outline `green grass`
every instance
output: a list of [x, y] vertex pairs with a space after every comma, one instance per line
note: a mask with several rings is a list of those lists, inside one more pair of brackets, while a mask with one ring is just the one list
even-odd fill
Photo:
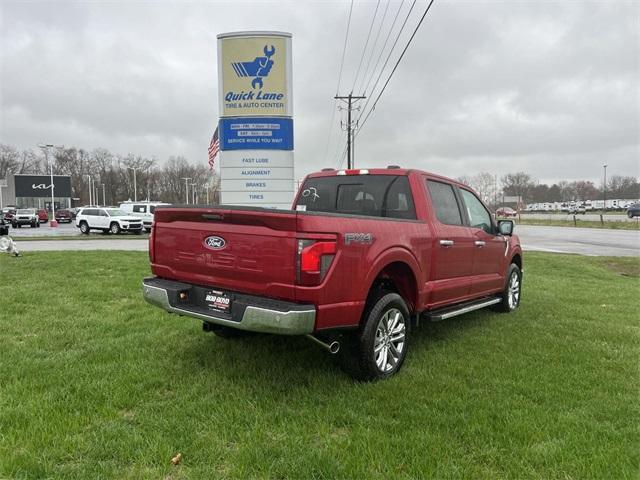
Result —
[[607, 221], [601, 222], [598, 220], [593, 221], [576, 219], [576, 223], [572, 220], [553, 220], [541, 219], [523, 218], [516, 221], [520, 225], [554, 226], [569, 227], [594, 228], [614, 229], [623, 230], [640, 230], [640, 218], [635, 221]]
[[[203, 333], [198, 321], [165, 313], [142, 302], [139, 280], [149, 273], [146, 254], [126, 252], [47, 252], [0, 258], [0, 478], [154, 479], [284, 477], [295, 478], [638, 478], [640, 457], [639, 386], [640, 335], [638, 259], [607, 259], [527, 253], [522, 307], [512, 315], [481, 311], [440, 323], [423, 323], [415, 333], [404, 371], [386, 382], [357, 384], [340, 372], [328, 354], [303, 338], [259, 336], [230, 341]], [[173, 467], [169, 460], [180, 451], [183, 463]]]
[[149, 234], [132, 235], [130, 234], [124, 234], [116, 236], [104, 234], [96, 235], [84, 235], [80, 234], [73, 236], [36, 236], [32, 237], [24, 236], [12, 236], [13, 239], [17, 241], [39, 241], [62, 240], [120, 240], [124, 239], [129, 240], [149, 240]]

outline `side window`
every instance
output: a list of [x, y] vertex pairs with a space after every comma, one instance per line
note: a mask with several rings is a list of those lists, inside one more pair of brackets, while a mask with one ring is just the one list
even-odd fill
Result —
[[412, 219], [416, 219], [416, 215], [409, 183], [407, 176], [398, 176], [387, 188], [383, 210], [383, 216], [391, 218]]
[[99, 216], [104, 217], [108, 217], [108, 215], [106, 211], [104, 210], [98, 210], [97, 213]]
[[492, 227], [491, 216], [484, 206], [477, 198], [474, 194], [464, 189], [460, 189], [467, 211], [471, 227], [483, 229], [486, 233], [492, 233]]
[[144, 205], [134, 205], [133, 208], [133, 212], [138, 213], [146, 213], [146, 206]]
[[449, 225], [462, 225], [462, 219], [461, 214], [454, 191], [452, 186], [444, 183], [428, 180], [427, 182], [428, 188], [433, 204], [437, 218], [441, 223]]

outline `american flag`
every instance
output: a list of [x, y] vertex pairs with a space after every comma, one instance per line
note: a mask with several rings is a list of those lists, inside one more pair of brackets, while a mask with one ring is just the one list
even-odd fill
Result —
[[208, 150], [208, 162], [211, 170], [215, 169], [214, 168], [214, 164], [215, 158], [218, 153], [220, 149], [218, 130], [217, 126], [211, 140]]

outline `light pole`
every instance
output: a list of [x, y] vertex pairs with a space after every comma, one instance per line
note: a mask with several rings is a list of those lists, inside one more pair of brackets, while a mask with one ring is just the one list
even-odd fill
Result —
[[[53, 163], [49, 161], [49, 152], [51, 148], [55, 148], [53, 144], [40, 144], [37, 146], [44, 151], [46, 161], [50, 168], [51, 196], [51, 208], [52, 218], [50, 222], [50, 227], [57, 227], [58, 225], [55, 219], [54, 181], [53, 176]], [[63, 146], [59, 146], [56, 148], [63, 148]]]
[[105, 185], [104, 183], [100, 184], [102, 185], [103, 201], [103, 205], [106, 206], [106, 202], [105, 189]]
[[191, 183], [192, 191], [192, 203], [195, 204], [196, 204], [196, 196], [197, 196], [196, 192], [196, 188], [195, 188], [197, 184], [195, 183]]
[[189, 177], [181, 177], [181, 179], [185, 181], [186, 193], [186, 204], [189, 204], [188, 187], [189, 186], [188, 181], [192, 179]]
[[134, 201], [137, 202], [137, 192], [136, 173], [138, 169], [139, 171], [139, 168], [135, 167], [129, 167], [127, 168], [133, 170], [134, 174]]
[[89, 205], [92, 205], [92, 182], [91, 175], [87, 174], [86, 176], [88, 177], [89, 181], [88, 187], [89, 191]]
[[606, 174], [607, 164], [605, 164], [607, 163], [603, 164], [604, 172], [603, 194], [603, 212], [606, 212]]

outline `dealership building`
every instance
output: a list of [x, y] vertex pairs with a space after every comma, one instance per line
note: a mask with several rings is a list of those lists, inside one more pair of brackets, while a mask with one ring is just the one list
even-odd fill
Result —
[[[52, 188], [51, 175], [27, 175], [17, 174], [7, 176], [6, 187], [1, 188], [2, 202], [2, 206], [15, 205], [19, 208], [36, 208], [45, 209], [51, 211]], [[53, 175], [53, 185], [54, 205], [56, 210], [70, 208], [72, 198], [71, 177], [67, 175]]]

